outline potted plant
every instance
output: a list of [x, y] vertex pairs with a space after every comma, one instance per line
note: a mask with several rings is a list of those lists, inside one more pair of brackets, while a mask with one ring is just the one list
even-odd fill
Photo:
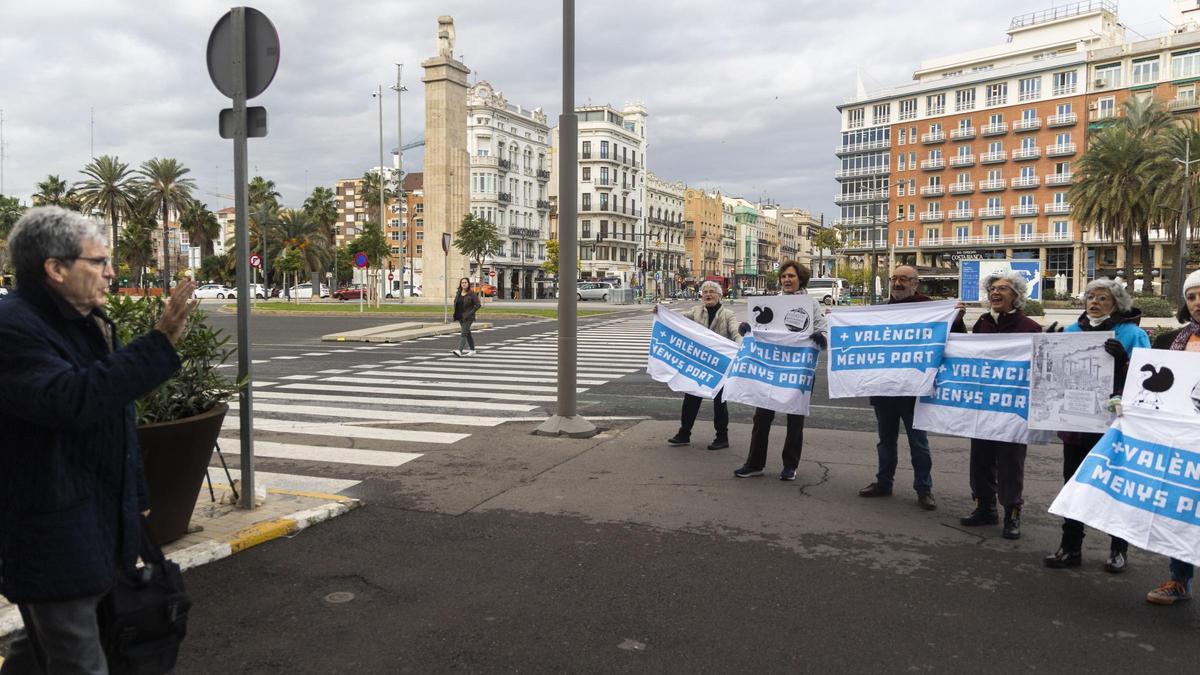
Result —
[[[239, 384], [218, 372], [217, 367], [225, 362], [235, 349], [226, 346], [230, 338], [209, 326], [205, 313], [197, 309], [189, 316], [187, 328], [176, 344], [182, 366], [172, 378], [136, 403], [137, 430], [151, 506], [146, 525], [153, 539], [161, 545], [175, 540], [185, 535], [228, 407], [227, 401], [240, 390]], [[161, 297], [138, 298], [110, 295], [105, 309], [117, 328], [119, 339], [125, 344], [153, 329], [165, 304]]]

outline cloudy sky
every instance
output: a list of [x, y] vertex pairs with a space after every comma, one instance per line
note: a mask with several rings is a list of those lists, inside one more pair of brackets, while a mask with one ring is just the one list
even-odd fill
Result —
[[[1003, 42], [1011, 14], [1050, 8], [1052, 0], [998, 2], [771, 0], [579, 0], [577, 12], [577, 103], [614, 104], [640, 99], [648, 108], [649, 168], [665, 179], [835, 215], [834, 148], [839, 142], [836, 104], [854, 92], [857, 67], [869, 89], [906, 82], [921, 60]], [[232, 145], [217, 135], [217, 112], [230, 104], [210, 83], [204, 60], [210, 28], [232, 3], [194, 0], [188, 2], [63, 0], [0, 0], [0, 108], [3, 112], [3, 192], [26, 201], [48, 173], [73, 181], [90, 158], [94, 110], [94, 154], [113, 154], [135, 166], [152, 157], [175, 157], [190, 168], [204, 199], [214, 210], [231, 204], [216, 194], [232, 194]], [[263, 0], [253, 5], [271, 18], [281, 37], [282, 63], [271, 87], [252, 103], [269, 109], [270, 136], [250, 141], [250, 171], [276, 181], [287, 205], [299, 205], [313, 187], [356, 176], [378, 163], [378, 107], [370, 92], [396, 82], [396, 63], [404, 63], [404, 140], [423, 138], [424, 104], [419, 63], [436, 52], [437, 15], [453, 15], [457, 34], [456, 51], [480, 80], [488, 80], [515, 104], [544, 108], [553, 121], [561, 110], [560, 1], [554, 0], [339, 1]], [[1125, 2], [1120, 16], [1127, 27], [1147, 35], [1167, 30], [1162, 18], [1171, 0]], [[396, 94], [385, 89], [383, 129], [388, 152], [396, 143]], [[421, 170], [421, 151], [405, 152], [405, 170]]]

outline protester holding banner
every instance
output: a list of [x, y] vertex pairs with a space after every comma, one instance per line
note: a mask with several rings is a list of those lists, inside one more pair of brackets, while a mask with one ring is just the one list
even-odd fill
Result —
[[[936, 510], [936, 502], [932, 493], [932, 459], [926, 431], [913, 428], [913, 418], [916, 396], [871, 396], [869, 400], [876, 415], [878, 442], [877, 446], [878, 464], [876, 480], [859, 491], [861, 497], [891, 496], [898, 459], [898, 436], [901, 423], [903, 423], [908, 441], [914, 476], [913, 486], [920, 506], [927, 510]], [[931, 298], [919, 292], [919, 273], [912, 266], [898, 266], [890, 277], [891, 293], [887, 304], [929, 302]], [[951, 330], [957, 333], [967, 333], [961, 316], [955, 320]]]
[[[1084, 295], [1086, 308], [1077, 321], [1064, 329], [1064, 333], [1102, 331], [1113, 331], [1116, 337], [1105, 342], [1105, 351], [1113, 357], [1115, 366], [1113, 392], [1103, 392], [1116, 397], [1124, 388], [1130, 356], [1134, 348], [1146, 348], [1151, 345], [1146, 334], [1139, 326], [1142, 315], [1141, 310], [1133, 307], [1131, 298], [1123, 285], [1107, 278], [1098, 278], [1085, 286]], [[1062, 535], [1059, 548], [1055, 553], [1044, 558], [1044, 564], [1051, 568], [1078, 567], [1082, 561], [1081, 553], [1085, 527], [1081, 521], [1066, 518], [1062, 526]], [[1063, 470], [1064, 482], [1069, 481], [1090, 451], [1102, 439], [1102, 434], [1060, 430], [1058, 434], [1063, 443]], [[1114, 535], [1110, 542], [1110, 553], [1105, 565], [1106, 572], [1117, 573], [1124, 571], [1127, 563], [1128, 542]]]
[[[1017, 540], [1020, 536], [1020, 517], [1023, 504], [1023, 478], [1027, 444], [970, 438], [970, 486], [977, 506], [971, 514], [959, 520], [963, 526], [995, 525], [999, 522], [996, 503], [997, 495], [1004, 508], [1003, 537]], [[1022, 313], [1028, 284], [1021, 274], [1011, 271], [998, 271], [990, 274], [983, 280], [982, 289], [987, 292], [981, 303], [987, 311], [978, 320], [971, 331], [976, 334], [1021, 333], [1041, 333], [1041, 326]]]
[[[828, 345], [828, 328], [824, 313], [818, 303], [804, 292], [812, 273], [808, 268], [794, 261], [789, 260], [782, 263], [779, 270], [779, 282], [783, 295], [803, 294], [809, 300], [801, 310], [808, 315], [802, 323], [807, 323], [805, 333], [811, 331], [810, 339], [822, 350]], [[742, 478], [762, 475], [766, 462], [770, 430], [775, 416], [774, 410], [756, 406], [751, 435], [750, 449], [745, 464], [734, 471], [734, 475]], [[801, 456], [803, 444], [804, 415], [787, 413], [787, 429], [782, 453], [783, 465], [779, 478], [784, 481], [794, 481]], [[750, 331], [750, 323], [742, 323], [739, 327], [739, 333], [743, 335]]]
[[[1200, 269], [1189, 275], [1184, 281], [1183, 302], [1177, 316], [1178, 320], [1185, 325], [1179, 329], [1159, 336], [1154, 341], [1153, 348], [1177, 351], [1200, 352]], [[1169, 605], [1190, 599], [1190, 586], [1194, 573], [1193, 565], [1182, 560], [1171, 558], [1169, 567], [1171, 579], [1147, 594], [1147, 601], [1154, 604]]]
[[[737, 343], [741, 343], [742, 337], [738, 332], [739, 323], [734, 312], [721, 304], [722, 291], [720, 285], [712, 281], [705, 281], [700, 288], [702, 304], [683, 314], [684, 317], [701, 325], [723, 337]], [[676, 435], [668, 440], [670, 446], [681, 446], [690, 444], [690, 435], [703, 400], [700, 396], [685, 393], [683, 403], [681, 417], [681, 425]], [[728, 436], [728, 408], [719, 390], [713, 400], [714, 414], [715, 440], [707, 446], [708, 450], [721, 450], [729, 447]], [[657, 305], [654, 310], [657, 315]]]

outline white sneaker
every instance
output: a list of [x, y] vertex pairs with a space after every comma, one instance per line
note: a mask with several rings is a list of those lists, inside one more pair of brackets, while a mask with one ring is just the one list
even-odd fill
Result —
[[466, 352], [466, 356], [474, 356], [478, 353], [473, 349]]
[[456, 356], [460, 357], [464, 356], [464, 352], [461, 351], [456, 349], [455, 350], [451, 350], [451, 353]]

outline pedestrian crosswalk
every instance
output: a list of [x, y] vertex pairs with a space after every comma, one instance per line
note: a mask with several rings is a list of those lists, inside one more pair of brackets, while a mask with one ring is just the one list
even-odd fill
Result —
[[[481, 335], [476, 356], [459, 357], [449, 353], [412, 353], [397, 346], [322, 350], [276, 359], [286, 364], [290, 374], [255, 383], [253, 406], [256, 456], [266, 471], [255, 471], [260, 485], [335, 493], [349, 490], [379, 471], [404, 470], [407, 464], [509, 421], [541, 419], [552, 413], [557, 391], [557, 333], [554, 322], [531, 322], [547, 327], [541, 332], [490, 343]], [[649, 316], [595, 321], [581, 327], [577, 335], [576, 391], [582, 393], [645, 369], [651, 326]], [[235, 448], [239, 422], [236, 405], [232, 406], [222, 430], [224, 448]], [[325, 357], [348, 351], [362, 356], [344, 355], [338, 364]], [[312, 366], [295, 373], [297, 364]], [[210, 470], [216, 480], [220, 468]]]

